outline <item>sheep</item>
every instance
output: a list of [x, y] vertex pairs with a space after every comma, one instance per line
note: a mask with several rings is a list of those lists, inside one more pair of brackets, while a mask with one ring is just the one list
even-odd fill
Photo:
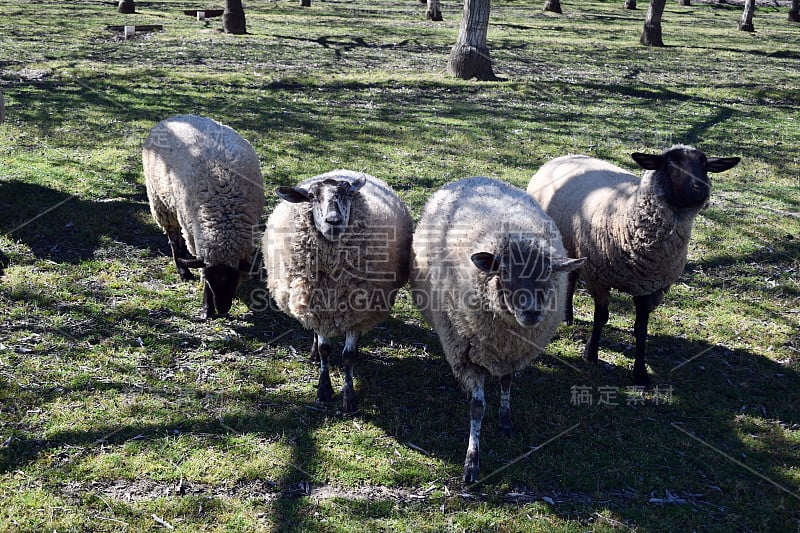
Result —
[[413, 221], [404, 203], [385, 182], [372, 176], [347, 170], [335, 170], [308, 179], [293, 187], [278, 187], [277, 193], [283, 200], [268, 218], [262, 246], [268, 289], [273, 300], [281, 311], [297, 319], [304, 328], [314, 331], [311, 359], [321, 362], [316, 400], [329, 403], [333, 396], [328, 363], [331, 337], [344, 335], [343, 365], [345, 373], [342, 407], [345, 414], [358, 410], [353, 383], [353, 367], [357, 359], [359, 338], [390, 315], [398, 291], [407, 282]]
[[445, 356], [458, 382], [470, 395], [470, 433], [463, 474], [464, 483], [477, 482], [479, 473], [479, 436], [485, 407], [484, 382], [487, 375], [499, 376], [501, 389], [499, 428], [504, 435], [511, 435], [510, 392], [512, 374], [526, 366], [541, 353], [554, 334], [562, 316], [567, 279], [565, 274], [581, 266], [583, 260], [567, 258], [556, 227], [536, 202], [522, 190], [500, 181], [484, 177], [471, 177], [449, 184], [436, 191], [425, 204], [413, 238], [410, 282], [414, 302], [440, 339]]
[[192, 115], [181, 115], [164, 120], [153, 127], [144, 143], [142, 154], [144, 174], [151, 213], [168, 238], [177, 270], [182, 280], [194, 280], [190, 268], [202, 268], [204, 318], [209, 319], [228, 313], [241, 280], [249, 273], [256, 240], [254, 236], [261, 218], [265, 201], [264, 188], [258, 157], [250, 144], [232, 129], [211, 119]]
[[567, 252], [585, 257], [586, 263], [580, 273], [571, 274], [565, 319], [569, 324], [574, 320], [572, 299], [579, 274], [583, 277], [594, 302], [593, 329], [582, 356], [589, 362], [597, 362], [601, 331], [608, 319], [609, 291], [613, 288], [633, 296], [635, 305], [635, 358], [633, 375], [636, 386], [651, 385], [645, 364], [647, 328], [650, 314], [661, 302], [665, 293], [683, 272], [693, 221], [709, 200], [711, 184], [708, 172], [724, 172], [739, 163], [739, 157], [713, 158], [690, 146], [675, 145], [658, 155], [632, 153], [633, 160], [646, 171], [641, 179], [618, 167], [598, 159], [579, 155], [564, 156], [544, 164], [530, 180], [527, 190], [555, 221], [562, 235]]

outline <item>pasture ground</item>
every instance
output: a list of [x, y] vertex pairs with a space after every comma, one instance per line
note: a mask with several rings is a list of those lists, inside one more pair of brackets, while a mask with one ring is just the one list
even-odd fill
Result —
[[[800, 26], [787, 22], [788, 7], [758, 6], [753, 35], [736, 30], [742, 6], [705, 3], [665, 8], [663, 50], [638, 45], [645, 9], [625, 11], [620, 1], [565, 2], [563, 16], [541, 12], [541, 1], [494, 2], [488, 42], [501, 84], [449, 79], [444, 68], [460, 22], [460, 3], [444, 2], [444, 23], [424, 21], [424, 6], [413, 1], [316, 1], [306, 10], [289, 1], [246, 3], [248, 36], [224, 35], [219, 18], [200, 22], [181, 13], [194, 5], [176, 1], [137, 2], [137, 15], [119, 16], [112, 2], [0, 2], [0, 88], [5, 94], [7, 119], [0, 127], [0, 462], [0, 530], [5, 531], [577, 531], [796, 531], [800, 522], [800, 220], [800, 115]], [[714, 177], [713, 201], [697, 220], [685, 274], [651, 318], [649, 367], [657, 388], [643, 393], [632, 388], [632, 303], [618, 294], [601, 347], [602, 365], [589, 368], [579, 357], [591, 320], [591, 300], [579, 293], [576, 325], [563, 326], [541, 360], [516, 376], [511, 400], [517, 433], [508, 440], [497, 435], [497, 381], [490, 382], [482, 443], [482, 474], [498, 473], [473, 488], [460, 483], [468, 429], [467, 397], [458, 389], [437, 340], [403, 293], [393, 316], [365, 339], [356, 378], [361, 410], [353, 417], [314, 402], [317, 368], [307, 360], [311, 336], [285, 315], [258, 307], [264, 300], [259, 280], [247, 284], [229, 319], [201, 321], [199, 284], [179, 282], [164, 238], [149, 214], [140, 163], [141, 142], [155, 122], [180, 112], [207, 115], [232, 126], [255, 145], [269, 190], [339, 166], [366, 171], [393, 185], [416, 216], [429, 193], [449, 181], [480, 173], [523, 186], [543, 161], [568, 153], [594, 154], [633, 169], [629, 154], [683, 141], [714, 155], [743, 157], [737, 168]], [[106, 25], [159, 23], [165, 29], [125, 39]]]

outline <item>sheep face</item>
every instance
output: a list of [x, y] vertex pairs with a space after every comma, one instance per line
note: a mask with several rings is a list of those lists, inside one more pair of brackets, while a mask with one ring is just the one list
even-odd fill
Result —
[[283, 199], [293, 203], [310, 202], [314, 224], [318, 232], [326, 239], [330, 241], [336, 241], [346, 230], [349, 224], [351, 207], [354, 196], [366, 184], [366, 178], [362, 177], [355, 181], [342, 180], [330, 178], [312, 184], [306, 189], [299, 187], [278, 187], [277, 194]]
[[205, 316], [208, 319], [221, 315], [225, 315], [229, 311], [241, 281], [242, 275], [241, 271], [226, 265], [214, 265], [203, 268], [204, 284], [203, 297]]
[[499, 255], [488, 252], [478, 252], [471, 256], [472, 263], [481, 271], [490, 276], [497, 276], [499, 287], [498, 304], [508, 317], [514, 320], [522, 327], [533, 327], [541, 322], [546, 312], [552, 310], [556, 305], [558, 274], [575, 270], [583, 264], [584, 259], [553, 258], [544, 247], [529, 246], [525, 243], [513, 243]]
[[711, 188], [711, 183], [708, 173], [727, 170], [738, 164], [740, 158], [709, 158], [701, 151], [690, 147], [678, 146], [665, 151], [660, 155], [651, 155], [639, 153], [632, 154], [632, 158], [644, 169], [654, 171], [653, 178], [659, 187], [664, 198], [669, 205], [677, 209], [693, 209], [705, 207], [709, 199]]

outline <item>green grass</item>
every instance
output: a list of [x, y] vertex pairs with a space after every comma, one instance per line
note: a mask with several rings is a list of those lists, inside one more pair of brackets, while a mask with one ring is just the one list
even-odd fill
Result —
[[[250, 2], [246, 6], [248, 36], [224, 35], [218, 18], [205, 24], [183, 15], [180, 1], [137, 2], [138, 14], [124, 17], [103, 2], [0, 2], [0, 89], [5, 94], [7, 121], [0, 125], [0, 385], [0, 531], [142, 531], [172, 527], [176, 531], [496, 531], [790, 531], [800, 524], [800, 220], [799, 27], [786, 21], [787, 7], [758, 6], [754, 35], [735, 30], [742, 7], [727, 4], [667, 5], [662, 50], [637, 45], [645, 10], [624, 11], [621, 0], [565, 3], [562, 16], [543, 13], [539, 2], [494, 2], [488, 41], [500, 83], [464, 82], [445, 75], [447, 55], [457, 33], [461, 6], [445, 3], [443, 24], [424, 21], [424, 6], [413, 2], [326, 1], [301, 10], [294, 2]], [[334, 405], [314, 404], [317, 368], [307, 360], [311, 335], [279, 312], [247, 307], [264, 300], [258, 279], [247, 285], [228, 320], [201, 321], [199, 285], [179, 282], [166, 241], [150, 215], [141, 172], [140, 146], [150, 127], [163, 118], [185, 112], [210, 116], [234, 127], [257, 148], [268, 190], [338, 167], [361, 169], [389, 181], [416, 215], [431, 192], [449, 181], [480, 173], [523, 186], [543, 161], [568, 153], [591, 153], [632, 169], [629, 152], [657, 150], [674, 142], [693, 143], [712, 155], [743, 157], [740, 166], [714, 177], [713, 202], [697, 219], [685, 274], [651, 318], [649, 367], [658, 389], [641, 393], [631, 388], [633, 303], [622, 295], [612, 301], [612, 317], [601, 344], [601, 366], [589, 368], [579, 358], [590, 325], [592, 304], [585, 292], [577, 294], [576, 325], [562, 328], [540, 361], [516, 376], [512, 401], [517, 433], [507, 440], [496, 433], [499, 392], [491, 380], [482, 443], [482, 472], [487, 475], [554, 439], [476, 487], [462, 487], [460, 479], [468, 429], [466, 396], [459, 390], [434, 335], [403, 293], [392, 317], [367, 336], [356, 378], [361, 411], [344, 417]], [[106, 24], [163, 24], [164, 30], [125, 41]], [[590, 391], [593, 405], [572, 402], [577, 386]], [[604, 389], [611, 404], [597, 404]]]

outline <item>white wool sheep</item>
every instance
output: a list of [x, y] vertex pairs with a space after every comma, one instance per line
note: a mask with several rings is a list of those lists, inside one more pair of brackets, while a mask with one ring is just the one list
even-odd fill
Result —
[[471, 430], [464, 468], [464, 482], [475, 482], [479, 477], [479, 434], [485, 406], [484, 382], [486, 375], [499, 376], [501, 388], [500, 429], [505, 434], [511, 433], [510, 392], [512, 374], [526, 366], [543, 351], [561, 321], [567, 281], [566, 273], [579, 267], [583, 260], [567, 259], [557, 228], [537, 203], [524, 191], [503, 182], [483, 177], [472, 177], [446, 185], [433, 194], [424, 206], [413, 240], [410, 280], [414, 301], [438, 335], [448, 362], [461, 386], [471, 394]]
[[278, 187], [277, 194], [285, 200], [278, 205], [268, 219], [262, 250], [270, 295], [281, 310], [297, 319], [305, 328], [314, 331], [312, 358], [321, 360], [317, 399], [324, 402], [331, 401], [333, 393], [329, 372], [330, 337], [344, 335], [346, 339], [343, 354], [345, 381], [343, 396], [343, 410], [348, 413], [357, 410], [352, 371], [358, 352], [358, 338], [389, 316], [399, 289], [407, 282], [413, 221], [404, 203], [386, 183], [372, 176], [347, 170], [336, 170], [302, 181], [297, 187]]
[[[583, 355], [588, 361], [597, 362], [600, 333], [608, 318], [609, 293], [612, 288], [633, 295], [636, 311], [634, 330], [636, 345], [633, 375], [636, 385], [648, 386], [650, 381], [645, 364], [647, 326], [650, 312], [660, 304], [664, 294], [683, 272], [694, 218], [708, 202], [711, 185], [707, 172], [722, 172], [736, 165], [740, 158], [711, 158], [691, 146], [675, 145], [659, 155], [632, 153], [632, 158], [646, 171], [641, 180], [627, 171], [598, 159], [577, 155], [564, 156], [548, 162], [532, 177], [527, 190], [557, 223], [568, 253], [587, 258], [580, 273], [594, 301], [594, 325]], [[571, 274], [566, 316], [568, 323], [573, 320], [572, 299], [578, 276]]]
[[250, 144], [232, 129], [211, 119], [192, 115], [181, 115], [164, 120], [153, 128], [145, 141], [142, 154], [147, 192], [153, 217], [168, 236], [177, 270], [183, 280], [194, 279], [189, 268], [202, 268], [204, 282], [203, 305], [205, 318], [211, 318], [228, 312], [241, 280], [249, 271], [265, 200], [262, 176], [257, 155]]

